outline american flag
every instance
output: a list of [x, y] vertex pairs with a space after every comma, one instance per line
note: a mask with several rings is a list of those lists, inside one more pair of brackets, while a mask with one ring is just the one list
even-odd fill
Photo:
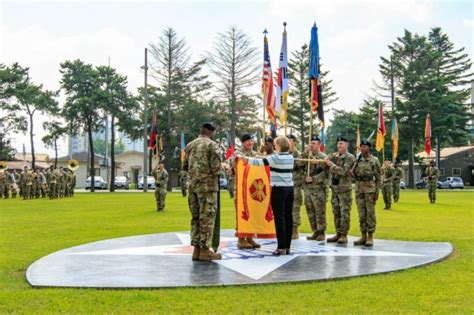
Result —
[[271, 121], [273, 123], [276, 125], [275, 112], [276, 101], [275, 94], [273, 79], [273, 74], [271, 66], [269, 51], [268, 46], [267, 32], [265, 29], [264, 36], [264, 61], [262, 83], [262, 93], [266, 110]]

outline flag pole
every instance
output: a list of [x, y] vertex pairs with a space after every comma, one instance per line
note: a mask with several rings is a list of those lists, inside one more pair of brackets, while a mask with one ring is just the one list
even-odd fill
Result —
[[[287, 135], [287, 131], [288, 123], [287, 125], [288, 117], [288, 108], [287, 99], [285, 96], [285, 111], [284, 115], [285, 119], [284, 128], [284, 132], [285, 138]], [[283, 22], [284, 30], [284, 35], [286, 39], [286, 27], [287, 23], [285, 22]], [[289, 93], [289, 82], [288, 84], [288, 95]], [[288, 59], [287, 52], [286, 54], [286, 59]], [[282, 96], [282, 102], [283, 100], [283, 94]], [[287, 66], [288, 68], [288, 65]], [[288, 78], [287, 79], [288, 81]]]
[[[311, 78], [310, 80], [309, 88], [310, 90], [310, 101], [309, 99], [310, 107], [310, 121], [309, 130], [308, 141], [308, 145], [311, 145], [313, 121], [312, 99], [312, 93], [314, 92], [312, 88]], [[310, 172], [310, 163], [308, 160], [307, 169], [307, 176], [309, 176]], [[312, 154], [310, 150], [308, 157], [311, 158]]]

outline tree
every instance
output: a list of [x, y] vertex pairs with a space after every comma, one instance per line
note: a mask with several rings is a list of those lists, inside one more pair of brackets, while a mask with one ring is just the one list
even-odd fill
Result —
[[10, 67], [6, 67], [4, 64], [0, 64], [0, 120], [2, 123], [4, 135], [15, 132], [26, 132], [28, 129], [28, 125], [26, 117], [20, 114], [20, 108], [16, 96], [20, 89], [24, 88], [25, 84], [24, 80], [27, 76], [27, 69], [22, 67], [18, 63], [14, 63]]
[[68, 128], [72, 133], [86, 132], [88, 136], [89, 149], [90, 153], [90, 166], [89, 174], [91, 177], [91, 192], [95, 191], [95, 177], [93, 132], [103, 128], [103, 120], [100, 109], [105, 100], [104, 93], [102, 89], [102, 82], [96, 70], [90, 64], [86, 64], [80, 60], [62, 62], [60, 71], [62, 75], [61, 86], [66, 95], [66, 101], [62, 113]]
[[61, 138], [67, 134], [67, 128], [63, 124], [63, 123], [58, 120], [53, 120], [51, 121], [47, 121], [43, 123], [43, 129], [49, 133], [42, 138], [42, 140], [46, 146], [53, 148], [55, 152], [54, 166], [56, 169], [57, 165], [58, 153], [58, 148], [57, 141]]
[[[290, 82], [290, 89], [288, 111], [288, 120], [290, 128], [296, 129], [300, 136], [302, 145], [308, 141], [307, 132], [309, 129], [310, 115], [308, 77], [307, 77], [309, 65], [309, 49], [307, 44], [303, 44], [300, 50], [296, 50], [291, 53], [292, 57], [289, 61], [288, 66]], [[322, 95], [324, 110], [327, 113], [330, 109], [332, 104], [338, 100], [337, 94], [332, 87], [332, 80], [328, 78], [329, 71], [322, 71], [324, 65], [321, 65], [321, 70], [320, 77], [322, 84]], [[319, 125], [313, 125], [313, 133], [319, 133]]]
[[209, 64], [211, 72], [220, 80], [216, 84], [216, 89], [219, 96], [228, 107], [228, 116], [230, 120], [230, 132], [233, 145], [240, 116], [246, 118], [250, 115], [256, 116], [257, 108], [255, 101], [250, 101], [250, 97], [247, 90], [258, 80], [259, 65], [257, 63], [257, 58], [258, 50], [253, 46], [251, 41], [247, 34], [235, 26], [230, 26], [226, 31], [218, 34], [215, 42], [213, 51], [208, 53]]

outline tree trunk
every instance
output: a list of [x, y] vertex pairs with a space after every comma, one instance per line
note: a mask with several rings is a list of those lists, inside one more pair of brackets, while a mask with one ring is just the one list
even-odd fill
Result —
[[408, 187], [410, 188], [414, 188], [414, 165], [413, 146], [413, 140], [411, 137], [408, 144], [408, 163], [409, 161], [408, 170]]
[[110, 154], [111, 162], [111, 166], [110, 187], [110, 192], [115, 192], [115, 175], [116, 177], [115, 170], [115, 126], [114, 128], [115, 122], [115, 117], [116, 116], [112, 115], [111, 120], [111, 147]]
[[[231, 137], [231, 144], [235, 146], [235, 137], [236, 119], [237, 121], [236, 112], [237, 108], [235, 90], [235, 38], [234, 29], [233, 32], [232, 54], [232, 68], [231, 72], [232, 74], [231, 91], [230, 89], [231, 97], [230, 101], [231, 103], [231, 125], [230, 129]], [[264, 143], [265, 139], [266, 132], [264, 128], [263, 132], [263, 136], [262, 143]]]
[[[171, 105], [172, 100], [171, 97], [171, 86], [172, 66], [174, 61], [172, 57], [171, 38], [169, 38], [169, 47], [168, 54], [169, 58], [168, 67], [168, 71], [167, 76], [168, 74], [167, 101], [167, 131], [165, 134], [165, 142], [164, 146], [165, 156], [165, 167], [168, 173], [171, 174], [172, 160], [172, 155], [170, 143], [171, 137]], [[168, 181], [167, 188], [168, 191], [171, 191], [171, 181]]]
[[35, 169], [35, 152], [34, 148], [33, 131], [33, 114], [29, 114], [30, 124], [30, 134], [31, 152], [32, 159], [31, 164], [32, 162], [31, 166], [34, 171]]
[[56, 170], [57, 166], [58, 154], [57, 143], [57, 139], [54, 139], [54, 144], [55, 154], [54, 167]]
[[94, 157], [93, 139], [91, 122], [89, 122], [87, 127], [88, 131], [89, 144], [90, 160], [90, 171], [89, 171], [91, 179], [91, 185], [90, 190], [91, 192], [95, 192], [95, 176]]

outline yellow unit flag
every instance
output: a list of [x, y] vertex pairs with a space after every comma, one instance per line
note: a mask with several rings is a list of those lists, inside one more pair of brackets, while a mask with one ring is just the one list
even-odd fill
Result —
[[270, 202], [271, 191], [270, 180], [270, 170], [269, 166], [259, 166], [251, 165], [246, 161], [242, 159], [236, 158], [236, 211], [237, 233], [238, 237], [274, 238], [276, 234], [273, 214]]

